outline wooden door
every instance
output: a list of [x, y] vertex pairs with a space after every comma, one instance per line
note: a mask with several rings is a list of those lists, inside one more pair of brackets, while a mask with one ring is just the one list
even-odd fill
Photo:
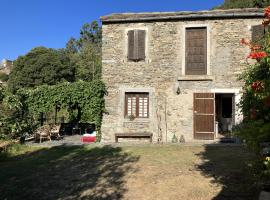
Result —
[[215, 94], [213, 93], [194, 93], [194, 139], [209, 140], [210, 140], [214, 139], [215, 131]]

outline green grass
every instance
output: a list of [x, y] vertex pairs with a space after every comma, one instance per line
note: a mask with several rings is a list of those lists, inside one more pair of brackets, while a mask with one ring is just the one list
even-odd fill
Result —
[[114, 199], [236, 199], [255, 199], [258, 191], [256, 184], [258, 177], [252, 167], [257, 157], [243, 147], [217, 146], [195, 146], [161, 145], [117, 146], [64, 146], [48, 148], [40, 148], [14, 145], [7, 154], [0, 154], [0, 199]]

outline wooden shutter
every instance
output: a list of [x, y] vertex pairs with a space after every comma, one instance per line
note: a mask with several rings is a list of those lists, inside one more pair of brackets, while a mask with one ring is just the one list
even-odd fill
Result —
[[215, 95], [212, 93], [194, 93], [194, 139], [210, 140], [214, 139], [215, 131]]
[[252, 42], [255, 43], [262, 39], [263, 35], [264, 37], [265, 31], [264, 26], [261, 24], [259, 25], [252, 26]]
[[187, 28], [186, 31], [186, 45], [185, 49], [186, 55], [185, 54], [186, 66], [186, 74], [189, 75], [206, 75], [207, 73], [207, 29], [204, 27], [201, 27], [197, 28]]
[[149, 101], [148, 94], [140, 94], [138, 97], [138, 103], [139, 101], [138, 108], [138, 117], [141, 118], [146, 118], [148, 117], [149, 109]]
[[136, 117], [137, 101], [137, 99], [135, 94], [133, 94], [129, 93], [131, 94], [126, 94], [125, 99], [125, 116], [130, 117], [128, 116], [132, 116]]
[[136, 30], [138, 40], [137, 45], [138, 45], [137, 50], [137, 56], [138, 56], [137, 58], [138, 62], [140, 60], [145, 60], [145, 38], [146, 34], [145, 30]]
[[145, 60], [145, 40], [146, 34], [145, 30], [132, 30], [128, 31], [128, 60], [136, 61]]
[[134, 47], [135, 47], [135, 32], [134, 30], [130, 30], [129, 32], [128, 30], [128, 60], [134, 60], [136, 59]]

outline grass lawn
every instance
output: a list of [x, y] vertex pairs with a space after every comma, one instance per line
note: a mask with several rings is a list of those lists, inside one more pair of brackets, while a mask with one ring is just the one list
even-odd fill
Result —
[[7, 155], [0, 155], [0, 199], [31, 199], [35, 200], [50, 199], [60, 199], [64, 200], [75, 199], [132, 199], [148, 200], [165, 199], [199, 200], [222, 199], [256, 199], [257, 191], [255, 184], [256, 178], [251, 170], [252, 164], [256, 157], [243, 147], [235, 146], [200, 146], [160, 145], [116, 146], [76, 146], [70, 147], [66, 146], [47, 148], [36, 148], [16, 145]]

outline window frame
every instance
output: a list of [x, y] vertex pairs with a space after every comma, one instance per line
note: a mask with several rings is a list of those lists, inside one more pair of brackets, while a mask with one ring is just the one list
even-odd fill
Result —
[[[135, 114], [135, 119], [148, 119], [150, 117], [149, 110], [149, 103], [150, 105], [149, 96], [149, 92], [125, 92], [124, 97], [125, 98], [124, 101], [124, 118], [128, 118], [131, 116], [128, 116], [128, 97], [131, 96], [131, 97], [134, 96], [136, 97], [136, 101]], [[147, 117], [140, 117], [139, 114], [139, 108], [140, 110], [139, 103], [139, 98], [142, 97], [144, 98], [147, 97]]]
[[[211, 27], [209, 24], [187, 24], [182, 27], [182, 32], [181, 36], [183, 36], [181, 42], [182, 40], [182, 72], [181, 70], [182, 76], [204, 76], [211, 75], [210, 70], [210, 53], [211, 41], [210, 43], [211, 37], [210, 33]], [[207, 47], [206, 58], [207, 59], [206, 64], [206, 74], [198, 75], [187, 75], [186, 72], [186, 29], [190, 29], [188, 28], [206, 28], [207, 38], [206, 36], [207, 40], [206, 43]]]
[[[149, 49], [148, 45], [149, 37], [149, 32], [148, 27], [137, 26], [133, 26], [135, 27], [127, 28], [125, 29], [124, 34], [125, 34], [124, 37], [125, 38], [124, 43], [124, 50], [125, 48], [124, 52], [125, 62], [132, 63], [138, 63], [145, 62], [149, 62], [149, 52], [148, 54]], [[128, 31], [130, 31], [131, 30], [144, 30], [145, 32], [145, 59], [137, 61], [129, 60], [128, 57]]]

